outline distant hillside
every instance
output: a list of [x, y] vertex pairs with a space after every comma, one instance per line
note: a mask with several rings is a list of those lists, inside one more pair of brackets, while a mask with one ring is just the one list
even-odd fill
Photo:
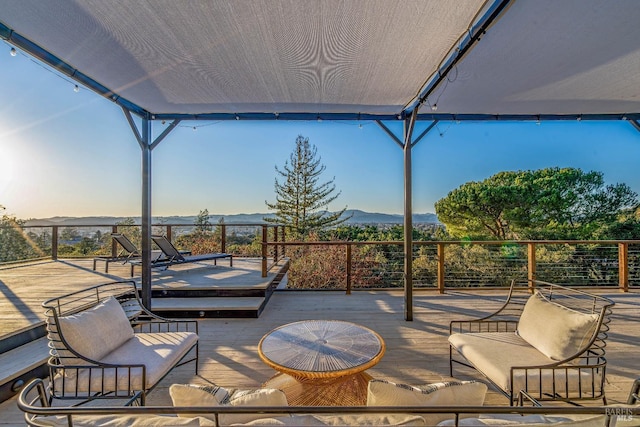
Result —
[[[126, 219], [125, 217], [113, 217], [100, 216], [96, 217], [57, 217], [37, 219], [31, 219], [26, 221], [27, 226], [63, 226], [75, 225], [80, 226], [103, 225], [113, 225]], [[347, 215], [354, 214], [347, 222], [347, 224], [403, 224], [403, 216], [396, 214], [372, 213], [359, 210], [346, 210]], [[215, 224], [223, 217], [226, 224], [250, 223], [264, 223], [263, 218], [268, 217], [273, 217], [274, 215], [270, 213], [255, 213], [251, 214], [242, 214], [224, 215], [214, 214], [210, 215], [210, 223]], [[193, 216], [181, 216], [153, 217], [153, 223], [179, 224], [193, 224], [197, 216]], [[432, 224], [439, 223], [435, 214], [431, 213], [425, 213], [423, 214], [413, 214], [413, 221], [415, 224], [426, 223]], [[139, 224], [141, 219], [138, 217], [133, 219]]]

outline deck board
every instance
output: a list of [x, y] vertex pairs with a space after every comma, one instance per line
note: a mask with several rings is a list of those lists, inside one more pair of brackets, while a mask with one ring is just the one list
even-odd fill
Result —
[[[367, 371], [375, 377], [382, 377], [394, 381], [418, 384], [449, 380], [448, 363], [448, 324], [450, 320], [477, 316], [491, 312], [500, 306], [506, 295], [506, 291], [449, 291], [441, 295], [431, 291], [414, 291], [414, 321], [404, 321], [404, 300], [402, 291], [354, 291], [352, 295], [334, 291], [275, 291], [262, 315], [256, 319], [200, 319], [200, 374], [195, 376], [192, 363], [172, 371], [149, 397], [149, 404], [171, 404], [167, 388], [173, 383], [211, 383], [231, 387], [258, 387], [276, 373], [259, 359], [257, 348], [260, 338], [269, 331], [286, 323], [308, 319], [331, 319], [355, 322], [373, 329], [383, 337], [388, 348], [380, 363]], [[634, 379], [640, 376], [640, 369], [637, 362], [640, 345], [640, 294], [637, 290], [624, 294], [614, 289], [604, 294], [615, 301], [607, 349], [608, 366], [606, 392], [610, 403], [624, 402]], [[92, 284], [82, 267], [54, 265], [42, 263], [43, 273], [29, 272], [24, 282], [46, 279], [49, 283], [63, 283], [52, 272], [58, 268], [68, 274], [71, 268], [78, 276], [70, 275], [65, 277], [65, 292], [72, 291], [72, 287]], [[14, 399], [0, 404], [0, 427], [24, 425]], [[454, 375], [460, 379], [481, 379], [473, 370], [456, 367]], [[506, 399], [490, 389], [486, 403], [506, 404]], [[40, 283], [39, 288], [47, 295], [52, 295], [55, 291]], [[6, 270], [0, 270], [0, 282], [7, 284]], [[100, 272], [94, 283], [104, 282], [105, 274]], [[28, 297], [39, 303], [44, 296], [32, 295]], [[14, 293], [23, 296], [30, 294], [14, 289]]]

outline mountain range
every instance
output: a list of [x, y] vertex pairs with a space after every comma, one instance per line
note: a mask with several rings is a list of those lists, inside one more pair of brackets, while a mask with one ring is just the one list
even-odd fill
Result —
[[[114, 225], [126, 219], [126, 217], [94, 216], [87, 217], [56, 217], [36, 219], [30, 219], [26, 221], [26, 226], [63, 226]], [[345, 215], [352, 215], [350, 219], [346, 221], [346, 224], [403, 224], [403, 215], [396, 214], [372, 213], [359, 210], [346, 210]], [[213, 224], [219, 223], [220, 218], [224, 218], [224, 222], [228, 224], [251, 223], [264, 223], [263, 218], [268, 217], [274, 217], [273, 213], [259, 213], [245, 214], [244, 213], [227, 215], [213, 214], [209, 215], [210, 221]], [[193, 224], [196, 219], [196, 215], [191, 216], [179, 216], [153, 217], [153, 223], [159, 223], [174, 224], [178, 225], [183, 224]], [[432, 213], [425, 213], [421, 214], [413, 214], [413, 220], [414, 224], [438, 224], [439, 222], [436, 215]], [[140, 217], [133, 217], [136, 223], [140, 224]]]

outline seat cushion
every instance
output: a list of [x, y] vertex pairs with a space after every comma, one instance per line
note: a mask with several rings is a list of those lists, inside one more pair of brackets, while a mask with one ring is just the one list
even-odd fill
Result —
[[[473, 366], [503, 390], [510, 392], [512, 388], [510, 382], [510, 371], [513, 366], [536, 366], [552, 364], [556, 362], [540, 352], [521, 337], [513, 332], [490, 332], [488, 333], [475, 333], [453, 334], [449, 337], [449, 343]], [[581, 373], [579, 382], [578, 370], [569, 370], [567, 379], [564, 370], [556, 371], [555, 379], [551, 370], [543, 371], [542, 380], [542, 389], [546, 392], [554, 392], [554, 385], [558, 387], [563, 386], [561, 391], [565, 392], [565, 383], [569, 392], [579, 392], [581, 384], [591, 384], [591, 370], [588, 369]], [[540, 371], [531, 369], [527, 374], [521, 370], [515, 370], [514, 375], [514, 383], [513, 390], [517, 391], [525, 389], [533, 393], [539, 392]], [[595, 377], [596, 388], [598, 388], [599, 379]]]
[[522, 338], [546, 356], [558, 361], [570, 358], [586, 348], [595, 334], [598, 323], [598, 315], [583, 313], [570, 309], [547, 299], [538, 291], [528, 299], [519, 320], [517, 331]]
[[[149, 389], [159, 381], [181, 360], [198, 341], [198, 335], [192, 332], [163, 332], [161, 333], [136, 333], [131, 339], [99, 361], [107, 364], [126, 365], [137, 364], [146, 366], [146, 381], [143, 389]], [[116, 369], [105, 368], [104, 383], [100, 369], [81, 369], [76, 383], [73, 371], [68, 371], [64, 383], [65, 393], [100, 391], [104, 387], [104, 391], [125, 390], [143, 390], [142, 369], [138, 368], [131, 369], [131, 379], [127, 369]], [[62, 386], [63, 378], [57, 377], [55, 384], [58, 391]], [[118, 382], [116, 387], [116, 376]]]
[[[495, 415], [487, 414], [477, 418], [462, 419], [458, 424], [460, 426], [506, 426], [553, 427], [553, 426], [574, 427], [606, 427], [606, 415], [587, 415], [571, 417], [555, 416], [533, 415], [523, 416], [515, 414], [501, 415]], [[438, 426], [456, 426], [455, 421], [451, 420], [447, 420], [438, 424]]]
[[[151, 414], [137, 415], [119, 414], [121, 415], [79, 415], [73, 417], [73, 426], [76, 427], [206, 427], [212, 427], [216, 424], [208, 419], [203, 417], [185, 418], [179, 418], [173, 415], [155, 415]], [[66, 416], [58, 415], [58, 416], [37, 417], [38, 425], [53, 427], [69, 427], [69, 421]]]
[[337, 426], [341, 427], [348, 426], [426, 426], [424, 419], [417, 415], [391, 414], [374, 414], [352, 415], [348, 414], [340, 415], [329, 415], [295, 414], [289, 417], [262, 418], [239, 424], [231, 424], [234, 426], [291, 426], [299, 427], [304, 426]]

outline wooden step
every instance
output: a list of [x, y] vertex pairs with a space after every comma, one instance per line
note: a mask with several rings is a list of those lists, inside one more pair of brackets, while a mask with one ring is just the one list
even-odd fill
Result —
[[0, 354], [0, 401], [4, 401], [17, 393], [22, 385], [26, 383], [31, 379], [48, 375], [48, 371], [46, 364], [49, 354], [49, 350], [47, 344], [48, 340], [45, 336]]
[[239, 318], [246, 317], [257, 318], [263, 309], [266, 303], [266, 298], [262, 297], [206, 297], [184, 298], [170, 298], [152, 298], [152, 312], [165, 317], [188, 318], [195, 318], [210, 317], [221, 318], [225, 317], [234, 318]]

